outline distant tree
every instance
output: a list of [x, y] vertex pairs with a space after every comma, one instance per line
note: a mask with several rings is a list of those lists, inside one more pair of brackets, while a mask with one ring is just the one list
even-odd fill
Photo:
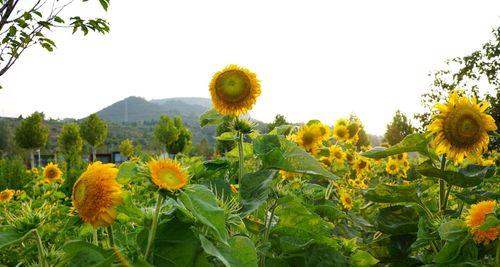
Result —
[[207, 159], [210, 154], [210, 149], [208, 140], [205, 138], [203, 138], [195, 147], [195, 148], [193, 152], [195, 152], [197, 156], [198, 155], [203, 157]]
[[[224, 154], [229, 151], [231, 151], [236, 145], [236, 141], [216, 140], [216, 152], [219, 154]], [[232, 130], [231, 124], [231, 120], [227, 117], [223, 117], [223, 122], [219, 123], [216, 129], [216, 136], [218, 136], [224, 133], [224, 132], [228, 132]]]
[[12, 150], [12, 145], [11, 141], [13, 136], [13, 133], [9, 124], [6, 120], [0, 120], [0, 156], [7, 154]]
[[44, 147], [47, 141], [48, 137], [48, 127], [44, 126], [43, 122], [44, 118], [43, 113], [36, 112], [32, 114], [32, 115], [21, 121], [20, 125], [16, 129], [14, 138], [17, 145], [22, 148], [29, 150], [30, 154], [30, 162], [32, 169], [35, 165], [34, 156], [34, 150]]
[[[494, 93], [500, 91], [500, 25], [497, 28], [492, 30], [493, 38], [487, 42], [479, 49], [465, 56], [450, 59], [445, 62], [447, 66], [445, 69], [436, 71], [428, 75], [433, 78], [433, 82], [430, 87], [429, 91], [423, 94], [421, 98], [421, 103], [427, 111], [414, 115], [419, 123], [419, 131], [425, 132], [428, 124], [430, 123], [432, 114], [431, 110], [434, 105], [439, 102], [444, 102], [447, 98], [450, 91], [456, 89], [463, 90], [467, 95], [476, 97], [482, 100], [479, 90], [481, 88], [491, 88]], [[497, 128], [500, 122], [497, 119]]]
[[191, 133], [184, 125], [182, 119], [178, 116], [174, 118], [174, 124], [177, 130], [178, 134], [178, 135], [177, 139], [173, 142], [167, 145], [167, 151], [171, 154], [177, 155], [176, 154], [184, 152], [190, 147], [192, 138]]
[[388, 143], [392, 146], [400, 142], [406, 136], [415, 132], [415, 128], [411, 124], [409, 120], [406, 115], [397, 110], [395, 114], [391, 123], [387, 125], [387, 129], [384, 135], [383, 141]]
[[95, 161], [96, 157], [96, 149], [99, 145], [103, 144], [107, 136], [108, 132], [108, 128], [106, 122], [99, 118], [98, 114], [93, 114], [80, 123], [80, 133], [82, 137], [91, 147], [92, 161]]
[[[109, 32], [109, 24], [104, 20], [99, 18], [93, 19], [83, 19], [76, 14], [67, 14], [63, 16], [65, 10], [70, 6], [75, 6], [74, 0], [56, 0], [34, 1], [30, 4], [25, 1], [13, 0], [0, 0], [0, 40], [3, 40], [0, 44], [0, 76], [4, 75], [17, 61], [27, 48], [38, 45], [47, 50], [52, 52], [56, 45], [54, 41], [45, 34], [56, 29], [72, 29], [73, 33], [77, 31], [82, 31], [86, 36], [89, 31], [99, 32], [103, 34]], [[107, 10], [110, 0], [98, 0], [103, 8]], [[71, 10], [78, 10], [78, 8], [71, 8]], [[80, 2], [85, 2], [88, 0], [83, 0]]]
[[66, 163], [66, 178], [63, 185], [63, 190], [68, 194], [71, 190], [78, 177], [75, 173], [81, 168], [82, 164], [82, 159], [81, 161], [82, 153], [83, 141], [80, 134], [80, 129], [77, 123], [70, 123], [64, 125], [60, 134], [58, 138], [58, 150], [64, 155], [64, 159]]
[[179, 135], [179, 131], [174, 123], [168, 116], [164, 115], [162, 115], [159, 120], [154, 129], [154, 135], [157, 141], [161, 144], [163, 149], [167, 152], [168, 152], [168, 146], [175, 142], [178, 139]]
[[122, 155], [127, 159], [129, 159], [134, 153], [135, 148], [134, 147], [133, 142], [129, 139], [124, 139], [119, 145], [119, 150]]
[[268, 129], [267, 127], [268, 132], [272, 131], [275, 128], [279, 126], [290, 124], [289, 123], [286, 119], [284, 115], [278, 114], [275, 117], [274, 121], [272, 123], [268, 124]]

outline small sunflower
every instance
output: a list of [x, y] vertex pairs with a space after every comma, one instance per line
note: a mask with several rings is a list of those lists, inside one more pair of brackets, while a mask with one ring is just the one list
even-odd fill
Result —
[[334, 126], [346, 126], [346, 128], [349, 124], [349, 121], [347, 119], [343, 118], [338, 118], [340, 119], [337, 119]]
[[94, 228], [103, 227], [107, 227], [111, 225], [117, 217], [117, 213], [115, 207], [122, 202], [122, 196], [121, 185], [116, 181], [116, 177], [118, 170], [114, 164], [103, 164], [98, 161], [89, 165], [84, 173], [78, 179], [73, 188], [72, 200], [74, 208], [81, 218], [87, 223], [91, 224]]
[[188, 175], [186, 172], [178, 162], [174, 160], [166, 158], [161, 158], [159, 159], [153, 159], [148, 162], [147, 165], [150, 171], [152, 180], [159, 188], [168, 190], [173, 191], [180, 189], [185, 186], [188, 182]]
[[305, 150], [310, 153], [315, 154], [320, 145], [322, 141], [321, 134], [320, 130], [316, 126], [312, 125], [310, 126], [306, 125], [301, 128], [301, 130], [297, 133], [296, 140], [297, 144]]
[[389, 159], [386, 165], [386, 171], [388, 174], [395, 175], [399, 172], [399, 165], [397, 161], [395, 160]]
[[360, 174], [365, 172], [370, 168], [369, 163], [365, 158], [359, 157], [355, 160], [353, 167], [356, 172], [356, 173], [360, 173]]
[[213, 106], [218, 112], [224, 115], [237, 115], [244, 114], [252, 108], [261, 92], [260, 81], [257, 79], [256, 74], [245, 68], [233, 64], [226, 67], [222, 70], [214, 74], [209, 86]]
[[333, 135], [337, 141], [345, 141], [349, 140], [350, 136], [349, 135], [349, 131], [347, 127], [343, 125], [339, 125], [333, 128]]
[[404, 160], [399, 162], [400, 164], [400, 169], [404, 172], [406, 173], [410, 168], [410, 164], [408, 160]]
[[43, 170], [43, 174], [44, 182], [49, 183], [51, 183], [57, 181], [62, 181], [62, 176], [63, 172], [59, 169], [58, 164], [49, 163], [49, 164], [44, 167]]
[[0, 202], [9, 202], [11, 200], [15, 193], [15, 191], [10, 189], [6, 189], [0, 192]]
[[320, 160], [319, 160], [322, 165], [326, 167], [331, 167], [332, 165], [332, 159], [329, 157], [321, 157]]
[[331, 161], [342, 164], [344, 161], [346, 157], [346, 153], [343, 151], [341, 147], [336, 145], [333, 145], [329, 147], [330, 157]]
[[403, 153], [395, 155], [395, 159], [400, 162], [402, 162], [408, 159], [408, 157], [407, 153]]
[[474, 156], [478, 156], [486, 151], [488, 146], [489, 140], [488, 132], [497, 129], [494, 118], [484, 112], [489, 107], [489, 103], [485, 101], [478, 103], [475, 98], [470, 99], [465, 96], [461, 96], [458, 91], [451, 91], [447, 104], [438, 104], [434, 106], [439, 112], [434, 115], [432, 123], [427, 127], [431, 134], [434, 138], [431, 144], [439, 155], [446, 154], [447, 158], [457, 163], [461, 163], [465, 157]]
[[346, 161], [349, 165], [353, 165], [355, 163], [357, 156], [355, 152], [348, 152], [345, 157]]
[[486, 230], [482, 230], [478, 229], [485, 221], [487, 215], [495, 212], [497, 205], [496, 201], [492, 200], [490, 201], [483, 201], [476, 204], [472, 205], [466, 218], [466, 223], [469, 228], [473, 236], [476, 243], [482, 243], [487, 244], [497, 238], [500, 231], [500, 226], [494, 226]]
[[343, 206], [345, 210], [351, 210], [353, 205], [351, 195], [346, 191], [342, 191], [340, 195], [340, 199]]
[[297, 176], [297, 174], [292, 172], [288, 172], [283, 170], [280, 170], [279, 172], [280, 178], [281, 176], [282, 181], [291, 179]]
[[319, 124], [316, 124], [316, 128], [317, 126], [320, 133], [322, 140], [326, 141], [327, 140], [330, 138], [331, 132], [330, 128], [328, 126], [321, 123], [317, 123]]

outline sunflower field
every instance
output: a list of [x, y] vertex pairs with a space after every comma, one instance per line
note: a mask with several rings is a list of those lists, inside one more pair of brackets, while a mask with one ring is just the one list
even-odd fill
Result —
[[446, 102], [435, 104], [432, 121], [425, 132], [410, 134], [397, 144], [373, 147], [359, 145], [361, 123], [358, 119], [338, 118], [332, 127], [314, 119], [299, 125], [281, 125], [266, 133], [259, 132], [246, 114], [256, 102], [261, 92], [261, 84], [256, 74], [244, 67], [230, 65], [215, 74], [208, 84], [214, 109], [203, 114], [199, 120], [202, 127], [224, 125], [226, 130], [218, 134], [217, 140], [234, 144], [210, 159], [182, 154], [189, 133], [176, 122], [166, 121], [157, 134], [164, 134], [165, 154], [132, 156], [120, 165], [95, 161], [78, 170], [68, 161], [48, 163], [45, 167], [19, 171], [19, 164], [0, 162], [0, 179], [10, 176], [23, 183], [21, 188], [3, 188], [0, 194], [0, 266], [225, 266], [229, 267], [276, 266], [500, 266], [500, 220], [498, 163], [500, 159], [498, 148], [488, 150], [491, 135], [498, 136], [496, 122], [489, 113], [489, 103], [468, 96], [459, 90], [452, 90]]

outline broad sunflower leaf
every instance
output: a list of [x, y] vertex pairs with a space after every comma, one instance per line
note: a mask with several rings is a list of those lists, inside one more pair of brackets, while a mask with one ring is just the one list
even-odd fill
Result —
[[201, 127], [203, 127], [209, 125], [216, 125], [220, 124], [223, 120], [223, 115], [219, 114], [215, 109], [211, 109], [200, 116], [199, 121]]
[[8, 225], [0, 225], [0, 248], [2, 248], [9, 245], [20, 241], [24, 238], [24, 234], [18, 233], [15, 228], [15, 227]]
[[442, 240], [449, 241], [451, 242], [464, 239], [467, 235], [468, 234], [468, 230], [467, 226], [463, 220], [458, 219], [454, 219], [440, 225], [438, 229], [439, 235], [440, 236]]
[[477, 203], [481, 201], [492, 200], [499, 200], [500, 198], [500, 194], [494, 192], [484, 191], [475, 189], [469, 190], [471, 189], [464, 189], [463, 191], [459, 192], [454, 192], [453, 194], [461, 200], [468, 204], [473, 204]]
[[62, 249], [65, 253], [61, 261], [57, 266], [75, 266], [73, 267], [97, 266], [101, 267], [110, 266], [116, 258], [114, 252], [111, 250], [106, 250], [93, 244], [84, 241], [78, 240], [73, 240], [65, 243], [62, 247]]
[[127, 184], [130, 180], [136, 177], [137, 177], [137, 165], [135, 162], [127, 161], [120, 164], [118, 173], [116, 178], [117, 182], [123, 185]]
[[393, 206], [381, 209], [376, 218], [377, 227], [381, 232], [389, 234], [401, 234], [416, 233], [418, 229], [418, 225], [417, 224], [419, 216], [416, 210], [413, 208], [400, 205], [395, 205], [397, 206]]
[[257, 253], [255, 247], [253, 243], [249, 238], [242, 236], [234, 236], [228, 239], [228, 245], [223, 244], [216, 246], [202, 235], [198, 236], [201, 242], [203, 248], [206, 253], [215, 257], [221, 261], [226, 267], [257, 267]]
[[300, 173], [323, 176], [323, 177], [335, 180], [339, 179], [336, 175], [325, 169], [316, 159], [292, 142], [288, 140], [282, 135], [271, 135], [267, 134], [260, 136], [254, 140], [253, 145], [254, 153], [262, 160], [263, 168], [266, 169], [278, 169], [290, 172]]
[[407, 136], [399, 143], [393, 146], [388, 148], [382, 147], [376, 147], [361, 154], [361, 155], [365, 157], [378, 159], [387, 157], [393, 155], [409, 152], [418, 152], [421, 154], [428, 156], [432, 156], [428, 148], [429, 139], [428, 139], [422, 134], [414, 133], [416, 134], [411, 134]]
[[221, 242], [226, 243], [228, 238], [227, 231], [225, 227], [225, 219], [224, 210], [218, 206], [217, 200], [214, 194], [206, 187], [202, 185], [189, 185], [181, 193], [178, 198], [184, 205], [196, 218], [196, 219], [210, 228], [214, 234]]
[[252, 212], [258, 208], [261, 204], [266, 202], [268, 198], [270, 191], [270, 186], [272, 181], [276, 174], [276, 170], [260, 170], [260, 171], [245, 174], [240, 184], [240, 192], [242, 207], [242, 216], [246, 215]]
[[236, 137], [234, 133], [232, 132], [225, 132], [221, 134], [214, 139], [216, 139], [220, 141], [235, 141], [236, 139]]
[[424, 183], [420, 184], [414, 183], [415, 184], [403, 185], [395, 185], [379, 184], [372, 188], [365, 190], [364, 195], [367, 200], [379, 203], [399, 203], [410, 202], [419, 203], [419, 198], [417, 193], [425, 191], [428, 187], [428, 185]]
[[361, 250], [358, 250], [351, 256], [351, 260], [354, 267], [367, 267], [375, 265], [380, 261], [375, 258], [369, 253], [365, 251]]
[[461, 187], [472, 187], [478, 185], [485, 179], [490, 177], [494, 175], [495, 171], [495, 166], [484, 167], [476, 165], [470, 165], [464, 168], [458, 170], [458, 172], [447, 170], [441, 170], [433, 166], [430, 160], [428, 160], [420, 164], [416, 169], [419, 173], [423, 175], [428, 177], [439, 178], [443, 179], [449, 184]]

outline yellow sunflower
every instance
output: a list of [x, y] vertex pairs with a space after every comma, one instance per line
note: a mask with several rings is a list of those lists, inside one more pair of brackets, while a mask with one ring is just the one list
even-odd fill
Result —
[[303, 148], [303, 149], [312, 154], [315, 154], [321, 143], [322, 142], [321, 133], [318, 127], [311, 125], [312, 126], [304, 125], [297, 134], [296, 139], [297, 144]]
[[49, 163], [49, 164], [44, 167], [43, 170], [43, 174], [44, 182], [51, 183], [57, 181], [62, 181], [62, 176], [63, 172], [59, 169], [58, 164]]
[[188, 174], [177, 161], [171, 159], [165, 158], [158, 159], [153, 159], [149, 161], [147, 165], [150, 171], [152, 180], [159, 188], [168, 190], [173, 191], [180, 189], [185, 186], [188, 182]]
[[326, 167], [331, 167], [332, 163], [332, 159], [329, 157], [321, 157], [320, 160], [319, 160], [322, 165]]
[[330, 138], [331, 132], [330, 127], [321, 123], [317, 123], [319, 124], [316, 124], [316, 128], [317, 126], [320, 133], [322, 140], [326, 141], [327, 140]]
[[388, 174], [395, 175], [399, 172], [399, 165], [397, 161], [392, 159], [389, 159], [386, 165], [386, 171]]
[[408, 157], [407, 153], [403, 153], [395, 155], [395, 157], [394, 157], [397, 161], [402, 162], [408, 159]]
[[343, 163], [346, 157], [346, 153], [343, 151], [341, 147], [336, 145], [333, 145], [329, 147], [330, 157], [331, 161], [341, 164]]
[[485, 101], [478, 103], [475, 98], [470, 99], [465, 96], [461, 96], [458, 91], [451, 91], [447, 104], [438, 104], [434, 107], [439, 111], [434, 115], [432, 123], [427, 127], [431, 134], [434, 138], [431, 144], [439, 155], [446, 154], [447, 158], [457, 163], [461, 163], [465, 157], [474, 156], [478, 156], [487, 150], [489, 139], [488, 132], [493, 131], [497, 129], [494, 118], [484, 112], [489, 107], [489, 103]]
[[0, 192], [0, 202], [9, 202], [11, 200], [15, 193], [15, 191], [10, 189], [6, 189]]
[[245, 68], [233, 64], [226, 67], [222, 70], [214, 74], [209, 86], [213, 106], [218, 112], [224, 115], [237, 115], [244, 114], [252, 108], [261, 92], [260, 81], [257, 79], [256, 74]]
[[337, 125], [339, 126], [334, 127], [333, 131], [333, 135], [337, 141], [346, 141], [350, 138], [348, 129], [346, 126], [342, 125]]
[[347, 119], [343, 118], [340, 118], [336, 120], [335, 125], [336, 126], [346, 126], [346, 128], [349, 124], [349, 121]]
[[355, 160], [353, 167], [356, 172], [360, 174], [365, 172], [368, 171], [370, 166], [368, 161], [365, 158], [359, 157]]
[[494, 226], [486, 230], [482, 230], [478, 229], [485, 221], [487, 215], [495, 212], [497, 205], [496, 201], [493, 200], [489, 201], [483, 201], [476, 204], [472, 205], [466, 218], [466, 223], [470, 229], [476, 243], [482, 243], [487, 244], [497, 238], [500, 231], [500, 226]]
[[346, 160], [349, 165], [353, 165], [355, 163], [357, 156], [355, 152], [347, 152], [345, 158]]
[[345, 210], [351, 210], [353, 205], [351, 195], [346, 191], [342, 191], [340, 195], [340, 199], [343, 206]]
[[280, 170], [279, 172], [280, 178], [281, 176], [282, 181], [296, 177], [297, 175], [296, 173], [284, 171], [285, 170]]
[[91, 224], [94, 228], [103, 227], [107, 227], [111, 225], [117, 217], [117, 213], [115, 207], [122, 202], [122, 196], [121, 185], [116, 181], [116, 177], [118, 170], [114, 164], [103, 164], [98, 161], [89, 165], [84, 173], [78, 179], [73, 188], [72, 200], [74, 208], [82, 219], [87, 223]]

